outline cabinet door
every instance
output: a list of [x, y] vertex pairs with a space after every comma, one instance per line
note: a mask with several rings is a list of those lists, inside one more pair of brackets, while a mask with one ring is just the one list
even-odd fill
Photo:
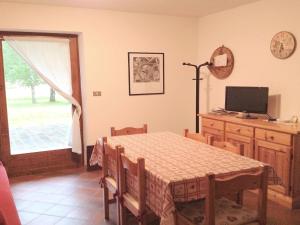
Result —
[[254, 144], [253, 138], [246, 137], [229, 133], [226, 133], [225, 137], [225, 141], [228, 142], [232, 143], [233, 145], [242, 144], [244, 145], [244, 156], [246, 156], [250, 158], [254, 158], [254, 153], [253, 142]]
[[224, 132], [221, 130], [215, 129], [204, 127], [202, 127], [202, 133], [204, 136], [209, 135], [213, 136], [214, 140], [219, 141], [224, 141]]
[[270, 186], [271, 188], [276, 189], [276, 190], [285, 194], [289, 194], [290, 180], [290, 164], [291, 150], [289, 147], [277, 144], [257, 140], [256, 142], [255, 151], [255, 155], [257, 160], [270, 164], [274, 169], [276, 173], [276, 174], [280, 179], [280, 184], [275, 186]]

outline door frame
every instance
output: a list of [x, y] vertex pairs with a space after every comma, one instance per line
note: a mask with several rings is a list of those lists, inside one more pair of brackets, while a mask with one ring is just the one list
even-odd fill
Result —
[[[14, 32], [0, 31], [0, 159], [6, 168], [9, 175], [14, 176], [36, 173], [66, 168], [82, 166], [84, 161], [83, 126], [83, 113], [81, 114], [80, 123], [81, 136], [82, 150], [82, 154], [80, 155], [73, 153], [71, 148], [53, 150], [15, 155], [11, 155], [10, 151], [9, 130], [7, 108], [5, 83], [3, 57], [2, 44], [3, 36], [36, 36], [47, 37], [68, 38], [70, 41], [70, 52], [71, 72], [73, 96], [79, 103], [82, 107], [80, 69], [79, 58], [78, 39], [78, 35], [74, 34], [48, 33], [22, 32]], [[76, 107], [72, 106], [72, 110], [74, 111]]]

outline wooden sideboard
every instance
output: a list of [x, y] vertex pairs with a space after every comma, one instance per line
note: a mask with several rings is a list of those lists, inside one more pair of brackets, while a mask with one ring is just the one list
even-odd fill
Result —
[[291, 208], [300, 208], [300, 124], [286, 124], [266, 121], [261, 119], [241, 119], [231, 115], [205, 114], [201, 114], [201, 133], [205, 135], [213, 135], [216, 140], [223, 141], [227, 141], [235, 144], [239, 143], [244, 144], [244, 155], [251, 158], [270, 164], [275, 170], [280, 180], [280, 185], [269, 185], [269, 197], [274, 200]]

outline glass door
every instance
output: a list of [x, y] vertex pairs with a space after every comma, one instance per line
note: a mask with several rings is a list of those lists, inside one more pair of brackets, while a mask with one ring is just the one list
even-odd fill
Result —
[[72, 118], [72, 108], [71, 104], [57, 93], [35, 73], [25, 61], [9, 46], [7, 42], [2, 42], [6, 94], [7, 110], [9, 131], [10, 143], [10, 151], [11, 155], [53, 150], [70, 148], [69, 141]]
[[[71, 103], [57, 93], [37, 75], [34, 71], [1, 36], [3, 36], [0, 31], [0, 159], [6, 167], [9, 175], [20, 175], [80, 166], [83, 162], [82, 155], [72, 153], [72, 148], [70, 144], [71, 136], [72, 116], [74, 109]], [[73, 35], [67, 35], [62, 38], [69, 38], [70, 42], [71, 74], [72, 77], [71, 82], [73, 93], [73, 97], [81, 104], [80, 80], [77, 36]], [[82, 118], [80, 122], [82, 125]]]

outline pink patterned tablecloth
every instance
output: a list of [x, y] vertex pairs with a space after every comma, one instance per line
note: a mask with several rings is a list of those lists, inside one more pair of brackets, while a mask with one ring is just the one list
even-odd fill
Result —
[[[178, 135], [170, 132], [153, 133], [121, 136], [108, 137], [108, 143], [113, 146], [120, 145], [124, 147], [125, 153], [130, 159], [135, 160], [139, 157], [145, 158], [146, 172], [146, 199], [148, 207], [161, 217], [161, 225], [174, 225], [173, 217], [173, 213], [175, 209], [175, 202], [188, 201], [204, 197], [204, 178], [207, 173], [212, 172], [218, 176], [224, 176], [236, 173], [242, 171], [257, 171], [263, 163], [205, 144]], [[91, 164], [101, 163], [101, 155], [99, 150], [102, 148], [101, 138], [97, 142], [92, 155]], [[133, 190], [137, 187], [132, 186]]]

